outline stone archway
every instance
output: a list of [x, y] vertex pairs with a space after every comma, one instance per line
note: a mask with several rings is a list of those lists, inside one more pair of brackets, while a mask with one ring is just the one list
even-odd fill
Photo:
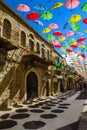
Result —
[[37, 75], [33, 72], [30, 72], [27, 77], [27, 84], [26, 89], [27, 93], [26, 91], [27, 95], [27, 100], [32, 100], [36, 98], [38, 98], [38, 79]]

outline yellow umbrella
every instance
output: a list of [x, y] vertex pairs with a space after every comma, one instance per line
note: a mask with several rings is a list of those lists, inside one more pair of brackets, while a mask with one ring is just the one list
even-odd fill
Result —
[[70, 23], [71, 22], [79, 22], [77, 21], [81, 20], [81, 16], [77, 14], [75, 14], [73, 15], [69, 18]]
[[87, 29], [85, 29], [84, 32], [87, 33]]
[[76, 45], [78, 43], [76, 42], [71, 42], [70, 44], [72, 45]]
[[84, 49], [86, 46], [85, 45], [82, 45], [78, 47]]
[[58, 40], [59, 41], [61, 42], [62, 41], [66, 40], [66, 37], [62, 36], [63, 37], [59, 37]]
[[52, 9], [54, 9], [60, 7], [64, 5], [62, 2], [57, 2], [53, 4], [51, 8]]
[[48, 28], [44, 28], [42, 31], [43, 34], [46, 33], [50, 32], [51, 30]]

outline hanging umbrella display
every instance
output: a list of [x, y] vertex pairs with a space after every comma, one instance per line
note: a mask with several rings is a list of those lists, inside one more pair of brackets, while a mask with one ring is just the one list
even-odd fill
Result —
[[65, 33], [65, 36], [69, 37], [74, 35], [74, 32], [73, 31], [69, 31]]
[[47, 8], [43, 5], [42, 5], [38, 4], [40, 5], [35, 5], [34, 8], [40, 10], [46, 10]]
[[78, 23], [73, 23], [75, 22], [71, 23], [71, 27], [74, 32], [79, 32], [80, 29]]
[[48, 25], [48, 28], [53, 29], [57, 29], [58, 27], [58, 25], [54, 23], [52, 23]]
[[62, 2], [57, 2], [53, 4], [51, 8], [52, 9], [58, 8], [64, 5]]
[[40, 15], [36, 12], [32, 12], [28, 14], [26, 15], [28, 16], [26, 16], [28, 20], [36, 20], [39, 16]]
[[77, 0], [66, 0], [65, 4], [64, 4], [66, 8], [70, 9], [74, 9], [74, 8], [78, 7], [78, 6], [80, 2]]
[[49, 41], [54, 45], [59, 44], [58, 40], [52, 40], [54, 41]]
[[46, 38], [49, 42], [50, 41], [55, 40], [55, 37], [52, 35], [47, 35]]
[[28, 5], [22, 4], [20, 4], [16, 6], [16, 9], [22, 12], [26, 12], [30, 11], [30, 7], [26, 6]]
[[83, 18], [83, 23], [86, 24], [87, 24], [87, 18], [85, 18], [84, 20]]
[[62, 34], [62, 32], [60, 31], [57, 31], [53, 32], [53, 35], [56, 36], [61, 36]]
[[51, 31], [49, 28], [44, 28], [42, 31], [43, 34], [47, 33]]
[[34, 20], [33, 22], [39, 25], [44, 26], [44, 25], [41, 21], [37, 20]]
[[45, 20], [49, 20], [52, 19], [53, 15], [53, 14], [48, 11], [45, 11], [40, 13], [40, 17]]
[[59, 37], [58, 40], [59, 41], [61, 42], [62, 41], [66, 40], [66, 37], [62, 36], [63, 37]]
[[77, 14], [75, 14], [73, 15], [69, 18], [70, 23], [71, 22], [77, 22], [81, 20], [81, 16]]
[[81, 6], [81, 10], [85, 12], [87, 12], [87, 2], [83, 2], [85, 3]]

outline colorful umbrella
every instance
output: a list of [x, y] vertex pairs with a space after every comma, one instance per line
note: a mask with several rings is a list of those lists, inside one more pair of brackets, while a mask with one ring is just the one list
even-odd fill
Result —
[[69, 9], [73, 9], [77, 7], [79, 5], [79, 1], [77, 0], [67, 0], [64, 5], [65, 5], [65, 7]]
[[81, 45], [78, 47], [84, 49], [86, 46], [85, 45]]
[[26, 6], [28, 5], [22, 4], [20, 4], [16, 6], [16, 9], [22, 12], [26, 12], [30, 11], [30, 7]]
[[62, 2], [57, 2], [53, 4], [51, 8], [52, 9], [54, 9], [60, 7], [64, 5]]
[[48, 25], [48, 28], [53, 29], [57, 29], [58, 27], [58, 25], [54, 23], [52, 23]]
[[59, 44], [57, 44], [53, 47], [58, 48], [60, 48], [63, 47]]
[[82, 52], [86, 52], [87, 51], [87, 47], [86, 46], [83, 50], [82, 48]]
[[49, 28], [44, 28], [42, 31], [43, 34], [47, 33], [51, 31]]
[[84, 20], [83, 18], [83, 23], [86, 24], [87, 24], [87, 18], [85, 18]]
[[85, 54], [80, 54], [83, 59], [87, 58], [86, 57]]
[[62, 48], [61, 51], [64, 55], [66, 52], [66, 50]]
[[59, 41], [61, 42], [62, 41], [66, 40], [66, 37], [62, 36], [63, 37], [59, 37], [58, 40]]
[[78, 39], [77, 42], [79, 43], [83, 43], [84, 39], [85, 40], [87, 39], [84, 37], [82, 37]]
[[54, 45], [59, 44], [58, 40], [54, 40], [50, 42], [53, 44]]
[[28, 20], [34, 20], [38, 18], [39, 16], [40, 15], [36, 12], [32, 12], [28, 14], [26, 15], [28, 16], [26, 16]]
[[55, 37], [52, 35], [47, 35], [46, 38], [49, 42], [50, 41], [55, 40]]
[[40, 17], [44, 19], [44, 20], [48, 20], [52, 19], [53, 15], [53, 14], [48, 11], [45, 11], [40, 13]]
[[42, 26], [44, 26], [42, 22], [38, 20], [34, 20], [33, 22]]
[[74, 52], [70, 49], [66, 49], [67, 52]]
[[35, 5], [34, 8], [40, 10], [46, 10], [47, 8], [43, 5], [42, 5], [38, 4], [40, 5]]
[[74, 34], [74, 32], [73, 31], [69, 31], [65, 33], [65, 36], [70, 37], [68, 36], [73, 36]]
[[78, 32], [80, 29], [78, 24], [73, 22], [72, 21], [71, 26], [72, 30], [76, 32]]
[[55, 65], [56, 68], [61, 69], [62, 67], [61, 63], [59, 62], [58, 61]]
[[75, 14], [73, 15], [69, 18], [70, 23], [71, 22], [77, 22], [81, 20], [81, 16], [77, 14]]
[[68, 45], [63, 45], [64, 50], [65, 49], [69, 49], [71, 47]]
[[67, 42], [72, 43], [77, 41], [73, 38], [71, 38], [67, 40], [69, 41]]
[[57, 31], [53, 32], [53, 35], [56, 36], [61, 36], [62, 34], [62, 32], [60, 31]]
[[87, 33], [87, 29], [85, 29], [84, 32]]
[[83, 2], [85, 3], [81, 6], [81, 10], [85, 12], [87, 12], [87, 2]]
[[75, 45], [71, 45], [71, 48], [77, 48], [79, 46]]

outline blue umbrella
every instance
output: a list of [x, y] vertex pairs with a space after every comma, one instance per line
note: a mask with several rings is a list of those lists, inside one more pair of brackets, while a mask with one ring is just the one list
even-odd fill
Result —
[[47, 8], [45, 6], [41, 5], [35, 5], [34, 8], [40, 10], [46, 10]]

